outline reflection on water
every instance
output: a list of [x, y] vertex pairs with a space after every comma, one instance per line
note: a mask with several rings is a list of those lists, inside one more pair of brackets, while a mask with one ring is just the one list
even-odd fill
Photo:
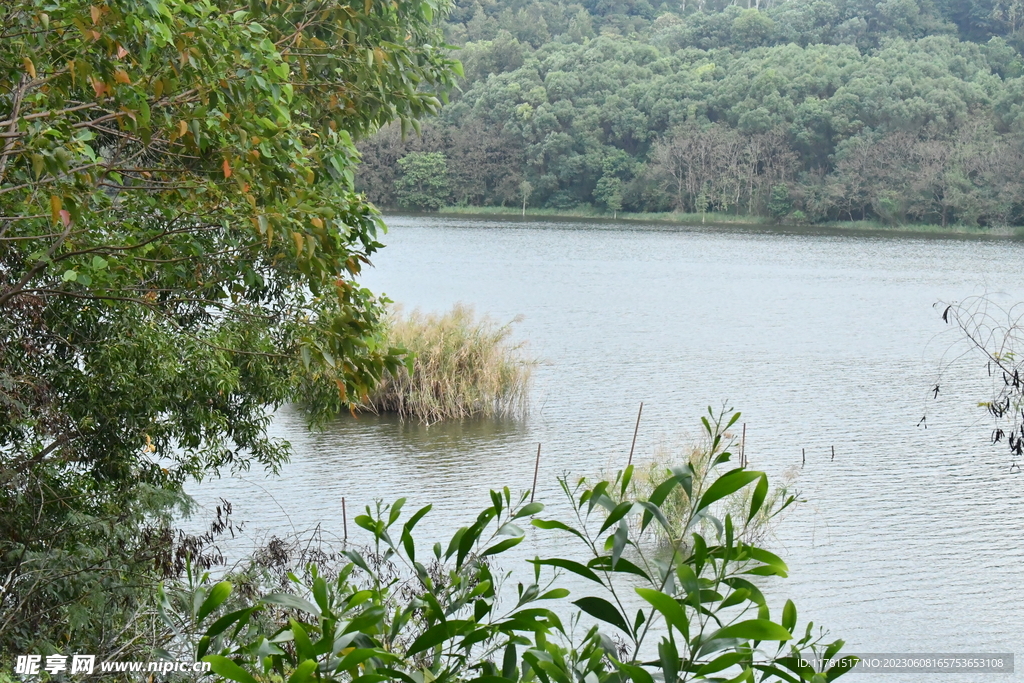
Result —
[[[846, 639], [851, 652], [1011, 652], [1024, 628], [1024, 613], [1006, 592], [1022, 575], [1024, 546], [1014, 528], [1024, 513], [1024, 478], [1010, 475], [1004, 449], [986, 444], [991, 425], [975, 404], [987, 397], [983, 368], [963, 362], [936, 379], [941, 360], [955, 342], [932, 305], [986, 292], [1007, 301], [1024, 300], [1024, 245], [1016, 242], [598, 224], [392, 217], [384, 249], [364, 283], [410, 308], [441, 312], [462, 301], [502, 321], [524, 314], [516, 334], [543, 363], [536, 369], [530, 416], [522, 422], [473, 421], [424, 427], [375, 416], [342, 417], [317, 434], [307, 431], [299, 413], [286, 407], [275, 418], [273, 433], [293, 443], [295, 456], [279, 479], [253, 472], [198, 488], [196, 496], [207, 501], [224, 494], [253, 530], [280, 533], [314, 527], [342, 534], [340, 499], [345, 496], [351, 533], [354, 511], [376, 499], [409, 498], [409, 506], [434, 503], [434, 510], [419, 526], [423, 540], [451, 533], [487, 505], [488, 488], [529, 488], [538, 441], [543, 443], [538, 496], [560, 510], [557, 476], [567, 472], [591, 475], [625, 465], [639, 401], [646, 402], [635, 459], [651, 458], [660, 444], [684, 443], [696, 436], [705, 406], [728, 400], [744, 413], [750, 464], [776, 476], [807, 459], [797, 482], [806, 500], [778, 526], [774, 547], [790, 563], [791, 578], [768, 586], [773, 604], [792, 596], [802, 615]], [[568, 553], [564, 538], [543, 532], [516, 548], [518, 558]], [[937, 380], [943, 385], [937, 400], [928, 392]]]

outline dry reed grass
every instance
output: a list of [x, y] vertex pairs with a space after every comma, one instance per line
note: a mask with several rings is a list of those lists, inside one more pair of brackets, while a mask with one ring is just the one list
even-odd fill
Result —
[[519, 318], [502, 326], [486, 316], [476, 316], [472, 308], [459, 304], [443, 315], [425, 315], [416, 310], [406, 316], [394, 309], [388, 319], [387, 345], [406, 348], [413, 355], [412, 374], [406, 368], [384, 377], [363, 408], [376, 413], [396, 413], [403, 418], [412, 418], [428, 424], [444, 420], [472, 417], [521, 417], [526, 415], [529, 384], [533, 362], [522, 356], [523, 345], [511, 342], [512, 326]]

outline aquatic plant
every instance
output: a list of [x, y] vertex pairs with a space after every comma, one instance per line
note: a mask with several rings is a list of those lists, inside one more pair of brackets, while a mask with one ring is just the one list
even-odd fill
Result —
[[376, 413], [396, 413], [405, 418], [414, 418], [426, 423], [477, 416], [490, 417], [520, 417], [526, 414], [532, 363], [522, 355], [523, 344], [511, 341], [512, 325], [520, 319], [502, 325], [485, 316], [477, 316], [471, 307], [459, 304], [442, 315], [422, 314], [418, 310], [404, 316], [400, 310], [393, 310], [388, 320], [385, 335], [387, 345], [406, 349], [411, 355], [411, 363], [385, 374], [376, 388], [363, 402], [362, 408]]

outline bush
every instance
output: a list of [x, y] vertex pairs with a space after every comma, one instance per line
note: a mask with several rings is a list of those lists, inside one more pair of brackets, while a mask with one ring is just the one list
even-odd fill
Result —
[[[740, 520], [756, 517], [769, 488], [765, 474], [738, 468], [705, 480], [707, 487], [693, 488], [700, 477], [689, 464], [675, 469], [647, 497], [628, 498], [633, 470], [630, 466], [612, 481], [561, 483], [573, 513], [569, 522], [536, 518], [544, 506], [504, 491], [491, 491], [491, 505], [443, 545], [437, 542], [427, 554], [414, 542], [414, 527], [431, 509], [426, 506], [401, 523], [404, 500], [367, 510], [355, 522], [370, 533], [370, 546], [342, 551], [344, 566], [328, 574], [311, 565], [304, 580], [292, 573], [290, 590], [269, 593], [257, 600], [231, 600], [231, 582], [210, 583], [208, 577], [163, 601], [169, 628], [183, 635], [175, 641], [180, 651], [210, 663], [217, 675], [245, 683], [269, 680], [303, 683], [315, 676], [322, 681], [445, 683], [460, 681], [567, 683], [611, 683], [695, 680], [717, 673], [732, 680], [827, 682], [840, 676], [857, 660], [850, 658], [822, 673], [800, 661], [835, 657], [844, 642], [826, 644], [810, 623], [798, 630], [796, 606], [788, 600], [774, 621], [765, 597], [749, 577], [786, 577], [786, 563], [770, 552], [739, 540], [731, 513], [716, 517], [715, 506], [753, 485], [750, 503]], [[539, 529], [552, 531], [581, 546], [580, 557], [532, 559], [532, 578], [511, 588], [510, 575], [496, 570], [498, 557], [524, 540], [526, 520]], [[649, 553], [646, 535], [659, 525], [667, 530], [663, 503], [678, 487], [687, 492], [689, 539]], [[569, 595], [558, 571], [569, 572], [595, 585], [596, 592], [557, 608]], [[716, 450], [729, 423], [720, 418], [704, 422]], [[571, 635], [583, 615], [596, 622], [580, 640]], [[710, 470], [729, 462], [729, 451], [717, 450]], [[632, 617], [625, 608], [630, 602], [644, 606]], [[697, 530], [700, 519], [711, 521], [707, 531]]]
[[475, 416], [494, 417], [520, 417], [526, 414], [532, 363], [521, 356], [522, 344], [511, 344], [512, 323], [500, 326], [487, 317], [476, 317], [472, 308], [457, 304], [452, 310], [442, 315], [423, 315], [416, 311], [406, 317], [394, 311], [387, 323], [386, 342], [392, 346], [404, 348], [412, 354], [411, 362], [399, 370], [386, 374], [364, 403], [364, 409], [377, 413], [389, 412], [431, 423], [446, 419], [457, 419]]

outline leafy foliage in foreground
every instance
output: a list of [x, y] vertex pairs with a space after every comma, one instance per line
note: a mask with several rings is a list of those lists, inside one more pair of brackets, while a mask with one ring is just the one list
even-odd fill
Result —
[[[822, 673], [801, 664], [800, 655], [834, 656], [843, 642], [824, 643], [809, 623], [799, 629], [796, 608], [789, 600], [775, 619], [755, 577], [786, 577], [786, 564], [772, 553], [739, 540], [739, 531], [757, 515], [769, 489], [765, 474], [738, 467], [699, 482], [690, 464], [677, 469], [647, 497], [628, 498], [632, 467], [612, 481], [561, 483], [573, 513], [571, 522], [537, 518], [544, 506], [513, 499], [508, 490], [491, 492], [491, 504], [447, 543], [425, 551], [415, 543], [414, 532], [430, 505], [402, 521], [403, 500], [368, 511], [355, 521], [373, 537], [370, 548], [344, 551], [346, 564], [335, 577], [325, 577], [311, 566], [307, 582], [293, 576], [293, 590], [232, 604], [230, 582], [200, 582], [190, 591], [164, 600], [164, 615], [183, 637], [176, 642], [182, 651], [206, 659], [219, 677], [243, 683], [286, 679], [292, 683], [308, 680], [423, 683], [434, 682], [646, 683], [702, 680], [831, 682], [848, 670], [838, 665]], [[522, 524], [528, 519], [538, 529], [558, 534], [581, 548], [582, 556], [531, 559], [533, 579], [510, 586], [515, 574], [503, 574], [496, 563], [526, 537]], [[669, 531], [661, 506], [677, 487], [687, 491], [689, 536], [652, 555], [648, 534], [658, 525]], [[725, 428], [739, 417], [705, 419], [715, 471], [731, 459], [722, 439]], [[715, 513], [728, 499], [750, 486], [749, 505], [739, 520]], [[565, 571], [591, 590], [568, 605], [561, 601], [570, 597]], [[710, 534], [697, 530], [707, 521]]]
[[0, 511], [0, 652], [47, 651], [71, 640], [100, 655], [145, 637], [125, 636], [146, 612], [145, 597], [158, 577], [177, 569], [185, 550], [165, 526], [185, 480], [257, 463], [276, 469], [287, 457], [287, 444], [267, 438], [268, 408], [325, 390], [348, 405], [356, 401], [389, 369], [401, 365], [401, 352], [382, 345], [377, 330], [382, 305], [354, 279], [377, 248], [381, 224], [374, 209], [354, 189], [355, 139], [383, 124], [436, 112], [458, 66], [445, 55], [436, 23], [447, 6], [425, 0], [349, 4], [320, 0], [227, 2], [222, 0], [15, 0], [0, 4]]

